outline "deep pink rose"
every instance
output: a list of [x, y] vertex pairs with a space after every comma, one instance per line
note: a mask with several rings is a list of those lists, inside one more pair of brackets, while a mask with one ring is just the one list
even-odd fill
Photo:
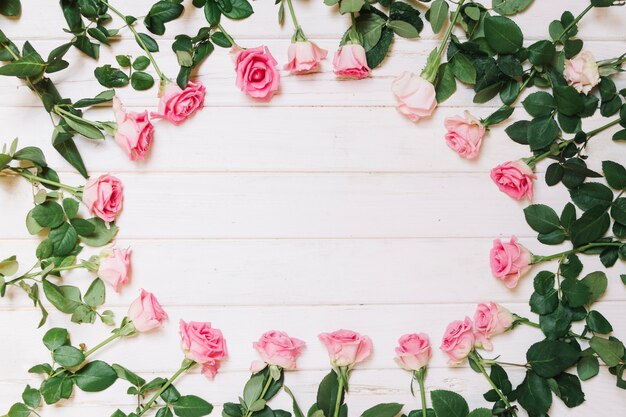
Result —
[[397, 102], [396, 108], [402, 114], [412, 121], [416, 122], [424, 118], [431, 116], [437, 106], [435, 89], [433, 84], [421, 77], [405, 71], [392, 82], [392, 91]]
[[504, 333], [510, 328], [513, 322], [513, 316], [509, 310], [494, 302], [478, 304], [477, 309], [474, 315], [474, 329], [476, 340], [476, 345], [487, 350], [492, 350], [493, 346], [489, 339], [494, 336]]
[[123, 188], [122, 183], [117, 177], [106, 174], [97, 178], [88, 180], [84, 186], [82, 199], [88, 208], [90, 212], [103, 220], [107, 222], [111, 222], [115, 220], [122, 208], [123, 198]]
[[363, 361], [371, 354], [372, 348], [372, 342], [370, 338], [350, 330], [345, 330], [341, 329], [331, 333], [323, 333], [318, 336], [319, 340], [324, 344], [328, 352], [332, 364], [337, 367], [352, 366]]
[[336, 51], [333, 60], [334, 73], [338, 76], [348, 78], [361, 79], [366, 78], [370, 72], [367, 62], [365, 51], [362, 45], [353, 43], [349, 43], [342, 46]]
[[211, 327], [211, 323], [199, 322], [191, 322], [187, 323], [181, 319], [180, 328], [181, 344], [185, 357], [202, 365], [202, 372], [208, 379], [213, 379], [218, 371], [221, 361], [227, 357], [227, 351], [226, 342], [220, 330]]
[[448, 363], [450, 365], [458, 364], [466, 358], [472, 350], [475, 343], [475, 339], [471, 318], [467, 317], [462, 321], [452, 321], [447, 327], [440, 348], [449, 358]]
[[444, 125], [447, 130], [445, 137], [446, 144], [461, 156], [468, 159], [472, 159], [478, 156], [481, 145], [486, 130], [479, 120], [466, 111], [464, 117], [460, 116], [445, 118]]
[[321, 60], [326, 59], [328, 51], [318, 47], [316, 44], [307, 40], [308, 41], [299, 41], [291, 43], [288, 49], [288, 63], [284, 65], [284, 69], [289, 71], [293, 74], [304, 74], [314, 72], [319, 69]]
[[97, 273], [100, 278], [112, 286], [116, 292], [119, 292], [121, 287], [129, 281], [130, 275], [130, 249], [119, 249], [114, 247], [112, 248], [108, 248], [102, 251], [99, 258], [99, 265]]
[[167, 315], [156, 298], [153, 294], [141, 289], [140, 296], [129, 306], [128, 316], [138, 332], [145, 332], [160, 327], [162, 322], [168, 317]]
[[532, 199], [533, 195], [533, 180], [537, 178], [532, 169], [522, 160], [516, 160], [507, 162], [497, 166], [491, 170], [491, 177], [501, 192], [505, 193], [514, 199], [521, 200], [525, 198]]
[[169, 83], [162, 93], [157, 114], [152, 112], [151, 117], [167, 120], [176, 125], [180, 124], [193, 115], [196, 111], [201, 110], [204, 106], [204, 100], [206, 92], [206, 88], [199, 82], [189, 82], [183, 91], [176, 83]]
[[580, 93], [588, 94], [600, 81], [600, 76], [597, 63], [592, 53], [588, 51], [582, 51], [575, 58], [565, 61], [563, 74], [568, 84], [576, 89]]
[[233, 48], [233, 53], [236, 53], [235, 63], [236, 79], [236, 85], [243, 92], [250, 97], [260, 100], [269, 101], [278, 90], [280, 85], [280, 74], [277, 68], [277, 62], [270, 52], [267, 46], [260, 46], [255, 48], [239, 49]]
[[147, 110], [141, 113], [131, 112], [127, 112], [119, 99], [114, 96], [113, 103], [113, 110], [117, 125], [117, 130], [114, 137], [116, 142], [129, 157], [132, 160], [143, 160], [145, 155], [148, 150], [152, 140], [154, 128], [149, 119]]
[[518, 282], [522, 275], [529, 271], [531, 267], [532, 255], [529, 250], [517, 242], [517, 238], [513, 236], [508, 243], [503, 242], [499, 239], [494, 240], [492, 248], [490, 252], [490, 263], [493, 276], [501, 280], [509, 288], [513, 288], [517, 286]]
[[296, 338], [291, 338], [285, 332], [273, 330], [264, 333], [258, 341], [253, 343], [254, 348], [262, 358], [263, 362], [257, 361], [253, 362], [251, 369], [255, 374], [267, 365], [275, 365], [287, 370], [296, 370], [296, 361], [305, 346], [305, 342]]
[[418, 334], [407, 334], [402, 336], [398, 342], [398, 347], [395, 348], [396, 355], [395, 359], [399, 366], [406, 370], [413, 371], [417, 371], [427, 366], [432, 354], [429, 336], [423, 333]]

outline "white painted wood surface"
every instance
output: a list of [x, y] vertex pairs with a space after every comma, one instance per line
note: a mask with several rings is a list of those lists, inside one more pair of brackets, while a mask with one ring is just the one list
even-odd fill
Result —
[[[235, 88], [232, 64], [224, 51], [218, 51], [198, 73], [208, 92], [205, 110], [179, 128], [157, 122], [156, 139], [147, 162], [130, 163], [111, 140], [97, 144], [81, 140], [79, 144], [91, 173], [111, 172], [123, 179], [127, 191], [118, 244], [133, 247], [133, 282], [119, 294], [109, 293], [108, 303], [120, 318], [140, 287], [155, 292], [172, 318], [163, 330], [122, 342], [102, 351], [98, 357], [134, 368], [146, 376], [171, 374], [180, 363], [177, 329], [178, 318], [212, 321], [227, 336], [231, 357], [214, 383], [194, 374], [181, 379], [180, 388], [203, 396], [218, 405], [237, 398], [248, 375], [246, 368], [255, 355], [250, 344], [265, 330], [277, 327], [309, 342], [298, 371], [286, 377], [304, 407], [310, 405], [329, 362], [315, 335], [340, 327], [353, 328], [373, 337], [376, 352], [354, 375], [349, 400], [353, 416], [376, 402], [395, 401], [407, 403], [406, 411], [420, 405], [408, 392], [409, 375], [393, 364], [393, 346], [401, 333], [427, 331], [436, 347], [448, 321], [473, 314], [476, 301], [497, 300], [520, 314], [529, 314], [526, 302], [533, 288], [528, 278], [515, 291], [508, 291], [491, 277], [487, 260], [492, 238], [517, 234], [530, 249], [542, 254], [552, 250], [534, 241], [532, 232], [525, 224], [520, 205], [498, 192], [489, 179], [488, 170], [497, 163], [527, 155], [524, 148], [511, 142], [500, 127], [489, 133], [479, 160], [470, 162], [458, 158], [443, 142], [443, 119], [467, 108], [480, 117], [490, 113], [495, 103], [472, 106], [472, 92], [463, 87], [429, 119], [416, 126], [395, 113], [388, 85], [401, 70], [420, 70], [437, 39], [427, 28], [419, 41], [397, 41], [389, 58], [369, 79], [356, 82], [335, 80], [326, 61], [324, 73], [301, 77], [284, 75], [281, 94], [268, 104], [252, 103]], [[0, 301], [0, 328], [5, 336], [0, 346], [0, 412], [18, 399], [24, 384], [38, 381], [25, 372], [30, 365], [47, 358], [40, 342], [43, 331], [34, 329], [39, 317], [26, 298], [18, 294]], [[23, 144], [40, 145], [67, 182], [81, 182], [48, 145], [51, 131], [47, 115], [24, 86], [10, 78], [0, 78], [0, 141], [19, 136]], [[37, 242], [28, 236], [22, 220], [30, 205], [30, 190], [22, 182], [1, 181], [0, 256], [15, 254], [30, 261]], [[67, 38], [61, 30], [64, 24], [57, 2], [26, 1], [21, 21], [0, 20], [1, 29], [16, 40], [30, 39], [44, 53]], [[626, 51], [626, 8], [593, 11], [582, 23], [580, 35], [599, 60], [616, 56]], [[284, 62], [291, 28], [279, 29], [272, 1], [258, 1], [252, 19], [226, 26], [246, 47], [266, 43], [280, 62]], [[560, 416], [617, 415], [626, 408], [626, 397], [603, 368], [600, 376], [582, 385], [588, 397], [584, 405], [568, 412], [557, 399], [551, 414]], [[43, 416], [109, 415], [116, 407], [132, 408], [132, 401], [122, 384], [101, 394], [77, 393], [75, 399], [47, 409]], [[463, 393], [473, 406], [484, 406], [485, 381], [468, 369], [450, 369], [436, 350], [427, 389], [447, 388]], [[299, 17], [308, 35], [332, 52], [348, 21], [318, 2], [297, 2]], [[530, 10], [516, 18], [529, 41], [547, 36], [547, 24], [566, 8], [575, 12], [585, 8], [587, 1], [537, 1]], [[78, 98], [102, 90], [92, 77], [93, 62], [71, 52], [72, 70], [53, 76], [63, 94]], [[613, 323], [617, 335], [626, 334], [626, 290], [617, 277], [626, 268], [618, 266], [608, 271], [611, 285], [599, 308]], [[541, 337], [535, 329], [521, 329], [495, 340], [496, 352], [511, 361], [522, 361], [526, 347]], [[109, 331], [102, 326], [72, 326], [64, 315], [51, 314], [49, 326], [70, 326], [74, 342], [97, 343]], [[203, 24], [203, 14], [189, 6], [184, 18], [169, 25], [164, 40], [184, 31], [190, 34]], [[588, 150], [595, 162], [625, 154], [606, 134], [595, 139]], [[133, 108], [155, 108], [154, 91], [138, 94], [122, 89], [119, 94]], [[567, 195], [561, 188], [549, 189], [539, 181], [536, 200], [561, 207]], [[118, 2], [127, 13], [144, 14], [151, 1]], [[125, 32], [114, 53], [135, 53], [138, 49]], [[174, 76], [175, 58], [169, 52], [158, 54], [165, 72]], [[110, 109], [102, 108], [87, 113], [96, 120], [111, 119]], [[86, 275], [74, 272], [66, 278], [77, 286]], [[102, 62], [111, 62], [114, 54], [103, 47]], [[517, 370], [511, 369], [514, 384], [523, 378]], [[587, 272], [600, 267], [597, 262], [587, 262]], [[597, 125], [601, 120], [588, 120], [586, 126]], [[514, 117], [525, 117], [520, 108]]]

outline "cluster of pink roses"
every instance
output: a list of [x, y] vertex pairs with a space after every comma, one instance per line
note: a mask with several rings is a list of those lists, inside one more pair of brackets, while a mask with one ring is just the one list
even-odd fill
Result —
[[508, 310], [495, 302], [491, 302], [487, 304], [482, 303], [477, 306], [473, 321], [468, 317], [461, 321], [457, 320], [452, 322], [448, 325], [444, 334], [440, 348], [448, 357], [448, 363], [451, 365], [460, 364], [476, 348], [482, 348], [486, 350], [492, 350], [493, 347], [490, 339], [495, 336], [503, 333], [510, 329], [514, 321], [513, 314]]

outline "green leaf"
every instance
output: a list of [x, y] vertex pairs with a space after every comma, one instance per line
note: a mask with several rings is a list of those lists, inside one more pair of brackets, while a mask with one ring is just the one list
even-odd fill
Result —
[[522, 103], [524, 108], [531, 116], [535, 117], [539, 117], [551, 115], [554, 110], [556, 105], [553, 97], [547, 92], [540, 91], [530, 94]]
[[562, 280], [561, 287], [564, 296], [567, 298], [567, 302], [570, 307], [580, 307], [589, 303], [591, 297], [591, 293], [586, 285], [580, 281], [570, 278]]
[[581, 388], [580, 380], [574, 375], [566, 373], [562, 373], [555, 378], [558, 388], [556, 392], [557, 396], [562, 400], [567, 407], [572, 408], [578, 406], [584, 402], [585, 396]]
[[403, 407], [403, 404], [395, 403], [382, 403], [374, 406], [366, 410], [362, 413], [361, 417], [394, 417], [400, 413]]
[[72, 42], [75, 47], [88, 56], [94, 59], [99, 59], [99, 49], [100, 45], [92, 42], [87, 36], [83, 35], [77, 35]]
[[104, 283], [100, 278], [96, 278], [92, 283], [86, 292], [84, 296], [84, 301], [88, 306], [93, 307], [97, 307], [102, 305], [105, 301], [105, 287]]
[[554, 377], [576, 363], [580, 354], [578, 349], [570, 344], [562, 341], [544, 340], [532, 345], [527, 352], [526, 357], [528, 362], [537, 375], [547, 378]]
[[80, 120], [76, 118], [65, 115], [61, 115], [63, 119], [67, 124], [70, 128], [79, 134], [87, 138], [96, 140], [100, 140], [104, 139], [104, 134], [96, 127], [89, 123], [83, 119]]
[[616, 199], [611, 208], [611, 216], [618, 222], [622, 224], [626, 224], [626, 198], [621, 197]]
[[582, 356], [577, 365], [577, 372], [580, 379], [584, 381], [588, 380], [596, 376], [599, 372], [599, 361], [595, 356], [591, 355]]
[[259, 399], [263, 390], [264, 383], [265, 377], [263, 373], [259, 373], [252, 376], [251, 377], [246, 384], [243, 391], [243, 397], [245, 404], [249, 407], [258, 399]]
[[360, 15], [357, 19], [357, 31], [363, 36], [363, 45], [366, 52], [370, 51], [379, 41], [382, 35], [382, 31], [387, 22], [379, 15], [375, 13], [366, 13]]
[[601, 183], [589, 182], [569, 191], [574, 204], [584, 211], [588, 210], [597, 206], [601, 206], [603, 208], [608, 208], [613, 201], [613, 191]]
[[[417, 29], [409, 23], [402, 20], [392, 20], [386, 25], [391, 29], [399, 36], [406, 38], [415, 38], [419, 36], [419, 33]], [[342, 2], [342, 3], [347, 0], [343, 0]]]
[[468, 84], [474, 84], [476, 81], [476, 71], [471, 62], [466, 56], [460, 53], [456, 53], [450, 62], [452, 70], [456, 78], [462, 82]]
[[137, 70], [138, 71], [142, 71], [146, 69], [150, 65], [150, 61], [147, 57], [143, 56], [140, 56], [136, 58], [132, 64], [133, 69]]
[[87, 236], [91, 236], [94, 234], [96, 227], [91, 221], [79, 218], [70, 219], [70, 223], [75, 229], [78, 234], [82, 239]]
[[581, 218], [574, 222], [571, 228], [571, 240], [575, 247], [581, 246], [588, 243], [596, 240], [602, 237], [608, 229], [610, 225], [610, 218], [608, 213], [606, 213], [604, 208], [597, 206], [585, 212], [581, 217]]
[[78, 241], [78, 235], [75, 229], [69, 223], [64, 223], [57, 228], [50, 231], [49, 238], [53, 245], [53, 254], [56, 256], [67, 256], [73, 251]]
[[455, 392], [444, 390], [435, 390], [431, 392], [431, 399], [433, 408], [437, 416], [454, 417], [466, 417], [469, 413], [469, 408], [467, 403], [464, 398]]
[[473, 410], [472, 410], [467, 417], [492, 417], [493, 415], [491, 410], [486, 408], [478, 408]]
[[420, 11], [415, 8], [409, 4], [401, 1], [394, 1], [391, 5], [389, 15], [390, 20], [401, 20], [406, 22], [413, 26], [419, 33], [424, 29], [424, 24], [420, 16]]
[[142, 41], [148, 51], [153, 53], [159, 51], [159, 47], [157, 43], [152, 37], [147, 34], [143, 33], [138, 33], [138, 40], [136, 37], [136, 40], [139, 45], [143, 49]]
[[438, 103], [441, 103], [448, 99], [456, 90], [456, 82], [455, 77], [452, 71], [450, 64], [444, 62], [439, 68], [435, 86], [436, 94], [436, 99]]
[[484, 26], [485, 36], [490, 47], [496, 52], [500, 54], [514, 54], [523, 46], [523, 35], [521, 30], [517, 24], [510, 19], [502, 16], [487, 16], [484, 21]]
[[69, 375], [65, 374], [62, 374], [57, 376], [51, 377], [43, 381], [41, 385], [40, 390], [46, 404], [54, 404], [63, 399], [69, 399], [73, 390], [73, 382]]
[[605, 334], [612, 333], [613, 329], [611, 325], [605, 317], [597, 311], [593, 310], [588, 313], [586, 320], [587, 325], [589, 329], [596, 333]]
[[335, 403], [343, 404], [344, 391], [341, 392], [341, 397], [338, 402], [337, 394], [338, 396], [338, 374], [332, 369], [323, 379], [319, 385], [316, 400], [316, 404], [319, 410], [323, 412], [325, 416], [334, 416]]
[[519, 13], [527, 8], [532, 4], [533, 0], [492, 0], [492, 6], [494, 11], [502, 15], [513, 15]]
[[392, 30], [386, 27], [382, 29], [382, 34], [377, 44], [368, 51], [366, 53], [366, 57], [368, 65], [371, 69], [375, 68], [382, 63], [386, 56], [389, 49], [394, 36], [394, 34]]
[[108, 64], [103, 66], [95, 68], [94, 73], [95, 77], [100, 84], [105, 87], [110, 88], [116, 88], [125, 87], [129, 82], [129, 78], [127, 74], [122, 71]]
[[152, 6], [147, 16], [145, 17], [144, 22], [145, 26], [153, 33], [157, 35], [163, 35], [165, 32], [165, 28], [164, 23], [177, 19], [184, 11], [184, 6], [178, 3], [166, 0], [160, 0]]
[[69, 335], [67, 330], [62, 328], [53, 328], [48, 330], [43, 337], [43, 344], [49, 349], [47, 350], [53, 351], [69, 343]]
[[557, 138], [560, 132], [557, 122], [550, 116], [546, 116], [537, 118], [531, 121], [527, 131], [528, 137], [528, 142], [532, 150], [536, 150], [545, 148], [551, 145]]
[[141, 91], [149, 89], [154, 85], [154, 81], [153, 77], [149, 74], [141, 71], [137, 71], [132, 73], [131, 80], [131, 84], [132, 88], [136, 90]]
[[112, 368], [114, 369], [117, 374], [118, 378], [125, 380], [129, 382], [133, 385], [137, 387], [141, 387], [146, 383], [145, 379], [144, 379], [131, 371], [117, 364], [111, 364]]
[[47, 165], [45, 157], [43, 153], [40, 148], [34, 147], [26, 147], [21, 149], [14, 153], [13, 159], [17, 160], [21, 160], [30, 161], [37, 165], [41, 167], [46, 167]]
[[21, 77], [25, 78], [32, 77], [37, 77], [44, 73], [45, 67], [45, 63], [39, 54], [35, 52], [26, 55], [21, 58], [8, 63], [0, 67], [0, 75]]
[[62, 203], [65, 214], [68, 218], [73, 218], [77, 215], [79, 207], [79, 202], [76, 200], [72, 198], [65, 198]]
[[60, 287], [52, 283], [47, 280], [43, 280], [43, 287], [44, 293], [49, 302], [56, 308], [60, 311], [64, 313], [69, 314], [73, 313], [80, 304], [77, 300], [67, 297], [63, 287]]
[[598, 272], [593, 272], [584, 277], [581, 281], [589, 290], [591, 295], [589, 300], [589, 304], [591, 304], [598, 300], [605, 292], [607, 288], [608, 284], [608, 280], [605, 273], [600, 271], [596, 271]]
[[30, 416], [31, 412], [31, 411], [25, 404], [21, 403], [16, 403], [11, 406], [11, 407], [8, 412], [7, 417], [26, 417]]
[[99, 218], [92, 218], [87, 221], [92, 223], [94, 227], [94, 231], [87, 236], [83, 235], [81, 237], [81, 241], [85, 244], [92, 247], [101, 247], [106, 245], [111, 242], [117, 233], [118, 229], [119, 229], [116, 225], [111, 223], [107, 226], [103, 220]]
[[118, 55], [115, 57], [117, 62], [121, 67], [126, 68], [130, 67], [131, 65], [130, 55]]
[[620, 342], [616, 340], [602, 338], [598, 336], [593, 336], [589, 343], [591, 348], [593, 349], [608, 366], [616, 366], [620, 363], [624, 353], [624, 345]]
[[517, 143], [525, 145], [528, 144], [528, 129], [530, 125], [530, 121], [524, 120], [519, 121], [515, 122], [506, 128], [505, 131], [510, 138]]
[[284, 390], [289, 396], [292, 400], [292, 406], [294, 413], [294, 417], [304, 417], [304, 414], [301, 409], [296, 400], [295, 396], [290, 389], [286, 386], [284, 386]]
[[534, 204], [524, 208], [524, 214], [527, 222], [532, 229], [540, 233], [549, 233], [555, 231], [561, 227], [559, 218], [556, 212], [548, 206], [541, 204]]
[[180, 417], [200, 417], [205, 416], [211, 413], [213, 409], [212, 405], [203, 399], [193, 395], [188, 395], [186, 396], [181, 396], [173, 406], [173, 410], [176, 415]]
[[64, 222], [65, 218], [65, 214], [61, 206], [55, 202], [51, 201], [47, 201], [33, 208], [32, 215], [33, 219], [42, 227], [55, 228], [59, 226]]
[[[238, 20], [244, 19], [248, 17], [253, 14], [253, 9], [250, 3], [246, 0], [230, 0], [233, 8], [229, 11], [222, 10], [223, 14], [227, 17], [231, 19]], [[352, 0], [355, 1], [359, 1], [364, 2], [364, 0]]]
[[160, 396], [162, 400], [169, 404], [174, 403], [180, 398], [180, 394], [178, 390], [172, 385], [166, 388], [166, 389]]
[[621, 190], [626, 188], [626, 168], [620, 164], [612, 161], [603, 161], [602, 166], [603, 172], [607, 182], [613, 189]]
[[584, 103], [582, 98], [578, 92], [573, 87], [567, 86], [556, 86], [553, 90], [557, 108], [559, 112], [567, 116], [573, 116], [578, 114], [584, 110]]
[[434, 33], [439, 33], [448, 19], [449, 10], [449, 6], [447, 2], [443, 0], [435, 0], [432, 4], [430, 8], [429, 15], [429, 19], [432, 29]]
[[21, 0], [0, 0], [0, 14], [5, 16], [12, 17], [18, 17], [21, 13]]
[[83, 363], [85, 359], [85, 355], [78, 349], [72, 346], [62, 346], [54, 350], [53, 355], [54, 361], [65, 368], [73, 368], [78, 366]]
[[552, 62], [556, 53], [555, 45], [551, 42], [546, 40], [536, 42], [528, 47], [529, 57], [529, 61], [534, 65], [541, 66], [546, 65]]
[[53, 146], [61, 156], [73, 166], [83, 177], [87, 178], [88, 174], [80, 153], [77, 148], [75, 143], [72, 138], [73, 135], [63, 130], [60, 126], [56, 126], [54, 131], [52, 140]]
[[117, 374], [113, 368], [104, 362], [98, 360], [89, 363], [83, 368], [75, 374], [75, 383], [82, 391], [89, 392], [97, 392], [105, 390], [115, 382], [117, 378]]
[[211, 36], [211, 40], [217, 45], [224, 48], [230, 48], [232, 45], [231, 41], [224, 35], [224, 33], [217, 31], [219, 32], [214, 32]]
[[31, 388], [28, 384], [22, 394], [22, 399], [27, 406], [33, 409], [38, 408], [41, 402], [41, 395], [38, 389]]

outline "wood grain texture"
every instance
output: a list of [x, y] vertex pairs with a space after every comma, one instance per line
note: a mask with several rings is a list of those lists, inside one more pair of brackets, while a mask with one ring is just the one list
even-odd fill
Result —
[[[448, 321], [473, 314], [476, 302], [496, 300], [520, 314], [531, 316], [526, 303], [533, 286], [529, 276], [512, 292], [491, 277], [487, 260], [492, 239], [516, 235], [534, 252], [545, 255], [561, 249], [540, 245], [523, 219], [522, 205], [499, 193], [487, 175], [495, 164], [525, 156], [527, 149], [510, 141], [501, 126], [492, 128], [478, 161], [463, 161], [445, 146], [443, 119], [467, 109], [478, 116], [487, 116], [498, 103], [472, 104], [473, 92], [464, 86], [428, 120], [416, 125], [397, 115], [389, 88], [393, 77], [405, 70], [419, 71], [438, 39], [427, 28], [418, 41], [396, 41], [386, 62], [365, 81], [336, 81], [327, 61], [323, 73], [300, 77], [283, 74], [281, 93], [269, 104], [250, 101], [235, 88], [232, 63], [224, 50], [217, 51], [199, 71], [199, 78], [207, 87], [206, 109], [178, 128], [157, 121], [155, 141], [146, 162], [130, 163], [111, 139], [97, 143], [79, 139], [79, 146], [93, 175], [109, 171], [124, 180], [126, 196], [118, 244], [133, 247], [132, 283], [119, 294], [110, 291], [106, 301], [120, 319], [141, 287], [156, 293], [171, 317], [163, 330], [119, 342], [100, 352], [97, 358], [128, 365], [146, 377], [170, 375], [181, 361], [177, 330], [178, 319], [210, 321], [225, 332], [231, 356], [213, 383], [195, 373], [180, 380], [180, 390], [204, 396], [218, 406], [212, 415], [220, 415], [220, 405], [239, 396], [255, 354], [250, 345], [262, 332], [272, 328], [283, 329], [309, 343], [300, 363], [301, 371], [288, 374], [287, 382], [305, 408], [313, 402], [317, 384], [328, 368], [327, 356], [315, 335], [340, 327], [351, 328], [372, 336], [375, 348], [374, 356], [354, 372], [348, 400], [353, 417], [376, 402], [406, 402], [405, 412], [420, 405], [409, 393], [409, 375], [393, 364], [393, 347], [401, 333], [427, 331], [436, 347]], [[25, 384], [38, 384], [38, 378], [26, 373], [29, 366], [48, 357], [40, 342], [45, 329], [35, 330], [39, 314], [21, 293], [0, 300], [0, 327], [6, 335], [0, 346], [0, 413], [17, 400]], [[50, 147], [51, 121], [27, 88], [12, 78], [0, 78], [0, 142], [20, 136], [22, 144], [40, 146], [67, 183], [82, 182]], [[31, 189], [21, 181], [0, 181], [0, 257], [16, 254], [26, 269], [32, 261], [38, 239], [27, 234], [23, 220], [32, 203]], [[1, 29], [16, 40], [30, 39], [44, 53], [68, 38], [57, 2], [25, 1], [21, 21], [0, 18]], [[626, 50], [626, 7], [594, 11], [582, 22], [580, 35], [599, 60], [617, 56]], [[255, 15], [244, 23], [224, 22], [244, 46], [267, 44], [281, 64], [285, 60], [291, 29], [276, 26], [276, 8], [271, 1], [254, 2]], [[626, 396], [603, 367], [599, 377], [584, 383], [586, 404], [570, 411], [556, 400], [551, 416], [619, 415], [626, 407]], [[99, 394], [78, 393], [75, 399], [47, 409], [42, 417], [108, 416], [119, 406], [129, 411], [134, 404], [119, 381], [112, 390]], [[427, 382], [428, 389], [452, 389], [464, 394], [473, 407], [487, 406], [482, 396], [489, 386], [468, 367], [450, 369], [437, 350]], [[305, 33], [333, 52], [348, 21], [317, 0], [296, 3]], [[565, 10], [582, 11], [588, 1], [537, 1], [526, 13], [515, 17], [529, 42], [547, 36], [547, 24]], [[71, 51], [72, 70], [52, 75], [64, 95], [77, 99], [103, 90], [93, 78], [93, 62]], [[616, 335], [626, 335], [626, 289], [618, 278], [626, 269], [621, 263], [608, 271], [609, 289], [597, 308], [613, 323]], [[194, 33], [203, 23], [203, 15], [186, 1], [185, 16], [169, 25], [158, 59], [167, 74], [175, 75], [175, 59], [168, 49], [175, 33]], [[536, 329], [522, 328], [495, 340], [495, 352], [512, 361], [523, 361], [526, 348], [542, 337]], [[69, 326], [75, 343], [93, 345], [108, 335], [107, 327], [70, 324], [66, 316], [53, 313], [47, 326]], [[595, 138], [588, 149], [595, 169], [603, 159], [623, 159], [624, 147], [611, 141], [609, 132]], [[139, 93], [121, 89], [118, 93], [132, 110], [156, 109], [155, 90]], [[539, 179], [535, 201], [561, 208], [568, 197], [563, 187], [549, 188]], [[112, 51], [103, 47], [101, 63], [113, 63], [115, 53], [138, 53], [136, 43], [124, 32]], [[92, 277], [84, 271], [68, 274], [64, 281], [85, 288]], [[125, 12], [143, 15], [152, 1], [123, 2]], [[87, 111], [94, 120], [111, 120], [110, 108], [103, 107]], [[588, 260], [584, 274], [602, 268], [596, 260]], [[514, 383], [522, 381], [522, 372], [508, 368]], [[512, 121], [528, 117], [519, 105]], [[601, 118], [591, 118], [584, 127], [600, 126]], [[280, 397], [276, 405], [289, 408], [288, 398]], [[619, 88], [625, 87], [626, 76], [616, 77]]]

